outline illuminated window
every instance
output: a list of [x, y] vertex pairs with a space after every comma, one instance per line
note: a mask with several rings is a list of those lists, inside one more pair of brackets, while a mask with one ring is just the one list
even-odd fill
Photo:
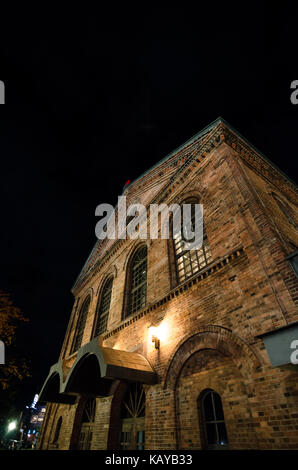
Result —
[[106, 281], [104, 286], [98, 303], [96, 317], [96, 323], [95, 327], [94, 336], [97, 336], [105, 332], [107, 328], [107, 324], [110, 307], [113, 283], [113, 278], [111, 277]]
[[[181, 282], [192, 276], [208, 265], [212, 260], [212, 256], [206, 232], [204, 226], [203, 237], [203, 242], [200, 249], [186, 250], [185, 247], [185, 242], [183, 239], [183, 226], [182, 228], [183, 218], [181, 224], [181, 229], [177, 234], [173, 234], [175, 254], [176, 265], [178, 281]], [[183, 204], [191, 204], [191, 228], [193, 232], [195, 228], [195, 204], [199, 202], [194, 199], [183, 201]]]
[[147, 246], [142, 246], [135, 254], [131, 262], [130, 267], [129, 297], [128, 308], [128, 314], [133, 313], [146, 306], [147, 280]]
[[209, 389], [204, 392], [201, 397], [201, 409], [205, 434], [205, 447], [209, 449], [219, 449], [226, 448], [228, 444], [228, 441], [223, 409], [222, 405], [222, 401], [220, 395], [214, 391]]
[[90, 303], [90, 296], [88, 296], [86, 300], [84, 302], [81, 308], [79, 315], [76, 331], [75, 338], [73, 343], [72, 352], [73, 353], [79, 349], [81, 345], [84, 331]]

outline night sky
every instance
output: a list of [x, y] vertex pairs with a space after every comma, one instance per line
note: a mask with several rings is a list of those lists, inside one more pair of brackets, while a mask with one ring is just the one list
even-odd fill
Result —
[[297, 140], [298, 106], [290, 103], [290, 83], [298, 77], [296, 71], [297, 53], [294, 49], [297, 12], [270, 7], [270, 13], [260, 3], [258, 11], [238, 10], [237, 18], [224, 8], [213, 7], [209, 12], [199, 14], [188, 9], [114, 10], [107, 12], [75, 12], [64, 14], [51, 11], [35, 12], [40, 21], [26, 19], [19, 13], [1, 35], [0, 54], [0, 78], [6, 85], [6, 105], [0, 108], [1, 195], [0, 270], [0, 288], [9, 292], [30, 322], [18, 330], [17, 345], [31, 362], [31, 378], [20, 385], [18, 404], [19, 408], [31, 402], [34, 394], [39, 392], [51, 365], [57, 361], [73, 304], [71, 288], [95, 243], [95, 207], [102, 202], [115, 204], [127, 179], [133, 180], [194, 134], [220, 116], [224, 118], [293, 180], [297, 181]]

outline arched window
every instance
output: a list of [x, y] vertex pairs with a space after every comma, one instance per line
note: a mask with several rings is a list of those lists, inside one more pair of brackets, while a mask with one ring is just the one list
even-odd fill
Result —
[[127, 315], [135, 312], [142, 308], [146, 306], [147, 279], [147, 246], [143, 246], [137, 250], [130, 263], [129, 288], [128, 297], [129, 295], [128, 304]]
[[[183, 217], [181, 223], [181, 230], [177, 233], [173, 233], [175, 256], [177, 275], [178, 281], [181, 282], [192, 276], [209, 264], [212, 260], [212, 256], [204, 225], [203, 238], [203, 242], [200, 249], [185, 250], [185, 242], [183, 239]], [[191, 213], [192, 231], [194, 231], [195, 225], [195, 205], [199, 202], [195, 199], [188, 199], [183, 202], [183, 204], [191, 204]]]
[[79, 315], [76, 331], [72, 349], [72, 353], [73, 353], [79, 349], [81, 345], [87, 317], [91, 298], [88, 296], [85, 300], [81, 308]]
[[53, 443], [57, 443], [57, 442], [59, 438], [61, 428], [62, 424], [62, 416], [60, 416], [57, 422], [55, 433], [53, 441]]
[[222, 449], [228, 446], [228, 442], [227, 433], [225, 423], [222, 402], [220, 395], [213, 390], [209, 389], [204, 391], [200, 398], [201, 414], [203, 421], [204, 430], [205, 436], [205, 447], [209, 449]]
[[94, 332], [94, 336], [98, 336], [106, 331], [110, 306], [112, 291], [113, 283], [113, 279], [111, 276], [105, 283], [101, 293], [100, 298], [98, 302], [96, 316], [96, 322]]

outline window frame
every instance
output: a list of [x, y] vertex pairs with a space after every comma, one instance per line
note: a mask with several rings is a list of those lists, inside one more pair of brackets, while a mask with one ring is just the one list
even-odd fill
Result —
[[[79, 350], [82, 344], [83, 337], [85, 329], [87, 319], [91, 302], [91, 296], [89, 293], [85, 298], [80, 307], [77, 321], [73, 340], [71, 350], [71, 354], [73, 354]], [[81, 337], [79, 341], [78, 340], [79, 335], [81, 335]], [[84, 316], [83, 321], [82, 319]], [[81, 324], [82, 321], [82, 325]]]
[[[198, 273], [203, 269], [207, 267], [213, 260], [211, 250], [204, 223], [203, 232], [203, 240], [202, 247], [198, 250], [192, 250], [192, 252], [189, 250], [183, 250], [183, 232], [180, 236], [178, 241], [176, 241], [173, 231], [173, 223], [171, 228], [172, 236], [172, 240], [174, 260], [177, 283], [178, 285], [186, 281]], [[181, 202], [180, 206], [184, 204], [199, 204], [199, 201], [197, 197], [188, 197]], [[194, 270], [195, 262], [198, 268], [199, 269]], [[202, 262], [201, 258], [204, 258], [204, 263], [202, 266]], [[179, 264], [179, 259], [182, 259], [182, 263]], [[182, 277], [180, 273], [185, 273]], [[199, 251], [201, 251], [200, 256], [198, 254]], [[181, 228], [182, 226], [182, 222], [183, 218], [181, 221]], [[181, 246], [177, 245], [181, 242]], [[179, 248], [182, 251], [178, 252]], [[192, 215], [192, 220], [194, 218]], [[185, 258], [187, 261], [186, 263]]]
[[[229, 446], [229, 442], [226, 424], [223, 407], [222, 399], [219, 393], [212, 389], [205, 389], [201, 394], [198, 400], [199, 415], [202, 420], [203, 436], [203, 440], [202, 444], [205, 449], [227, 449]], [[219, 436], [218, 425], [223, 423], [224, 424], [226, 436], [226, 445], [220, 445], [219, 443], [213, 444], [209, 443], [208, 439], [207, 424], [211, 424], [215, 426], [217, 439], [219, 442]], [[204, 404], [205, 400], [208, 395], [211, 395], [212, 403], [212, 408], [213, 414], [215, 419], [206, 419], [206, 412]], [[217, 411], [214, 402], [214, 394], [219, 398], [221, 407], [221, 412], [224, 419], [216, 419]]]
[[[92, 339], [103, 334], [107, 331], [107, 327], [110, 310], [113, 290], [114, 278], [111, 274], [103, 282], [102, 287], [100, 291], [97, 304], [92, 334]], [[104, 297], [106, 295], [106, 291], [107, 287], [109, 287], [109, 303], [108, 308], [103, 311], [101, 309], [105, 300]], [[103, 330], [99, 332], [97, 331], [99, 330], [98, 325], [100, 321], [104, 317], [105, 321]], [[107, 286], [111, 283], [111, 286]]]
[[[122, 318], [124, 319], [134, 314], [138, 311], [146, 307], [147, 301], [147, 293], [148, 271], [148, 248], [146, 244], [142, 244], [141, 246], [138, 246], [131, 256], [129, 262], [127, 266], [126, 285], [124, 300], [124, 305]], [[145, 262], [146, 264], [146, 269], [145, 280], [132, 288], [133, 278], [133, 272], [135, 260], [138, 254], [142, 250], [146, 250], [146, 256], [141, 260], [140, 260], [135, 269], [142, 267], [142, 263]], [[133, 299], [132, 295], [138, 292], [143, 288], [145, 293], [140, 293], [140, 297], [144, 297], [144, 302], [136, 302], [135, 308], [132, 308]]]

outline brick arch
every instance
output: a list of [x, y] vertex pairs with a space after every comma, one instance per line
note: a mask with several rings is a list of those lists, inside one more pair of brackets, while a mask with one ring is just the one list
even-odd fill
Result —
[[100, 276], [97, 288], [96, 289], [94, 294], [97, 300], [99, 299], [103, 288], [107, 280], [111, 277], [113, 277], [113, 281], [117, 276], [117, 268], [115, 264], [111, 265], [113, 266], [110, 266], [108, 270], [107, 270]]
[[147, 250], [149, 246], [148, 241], [148, 240], [135, 239], [137, 240], [133, 240], [133, 244], [127, 254], [123, 265], [123, 271], [127, 271], [128, 267], [129, 268], [131, 261], [138, 250], [140, 248], [143, 246], [147, 246]]
[[194, 190], [189, 190], [181, 192], [173, 202], [180, 204], [184, 202], [184, 201], [188, 199], [193, 198], [198, 200], [198, 203], [201, 203], [202, 197], [201, 191], [196, 190], [198, 189], [192, 189]]
[[79, 312], [85, 301], [89, 296], [90, 298], [90, 305], [91, 305], [93, 300], [94, 294], [94, 289], [90, 287], [84, 292], [84, 293], [80, 299], [78, 305], [77, 312]]
[[195, 353], [201, 350], [208, 349], [215, 349], [227, 356], [231, 357], [236, 366], [244, 378], [246, 378], [261, 365], [260, 361], [249, 345], [242, 339], [227, 329], [219, 326], [211, 325], [211, 326], [199, 329], [197, 333], [182, 341], [170, 359], [163, 388], [175, 388], [176, 384], [183, 366], [188, 359]]

